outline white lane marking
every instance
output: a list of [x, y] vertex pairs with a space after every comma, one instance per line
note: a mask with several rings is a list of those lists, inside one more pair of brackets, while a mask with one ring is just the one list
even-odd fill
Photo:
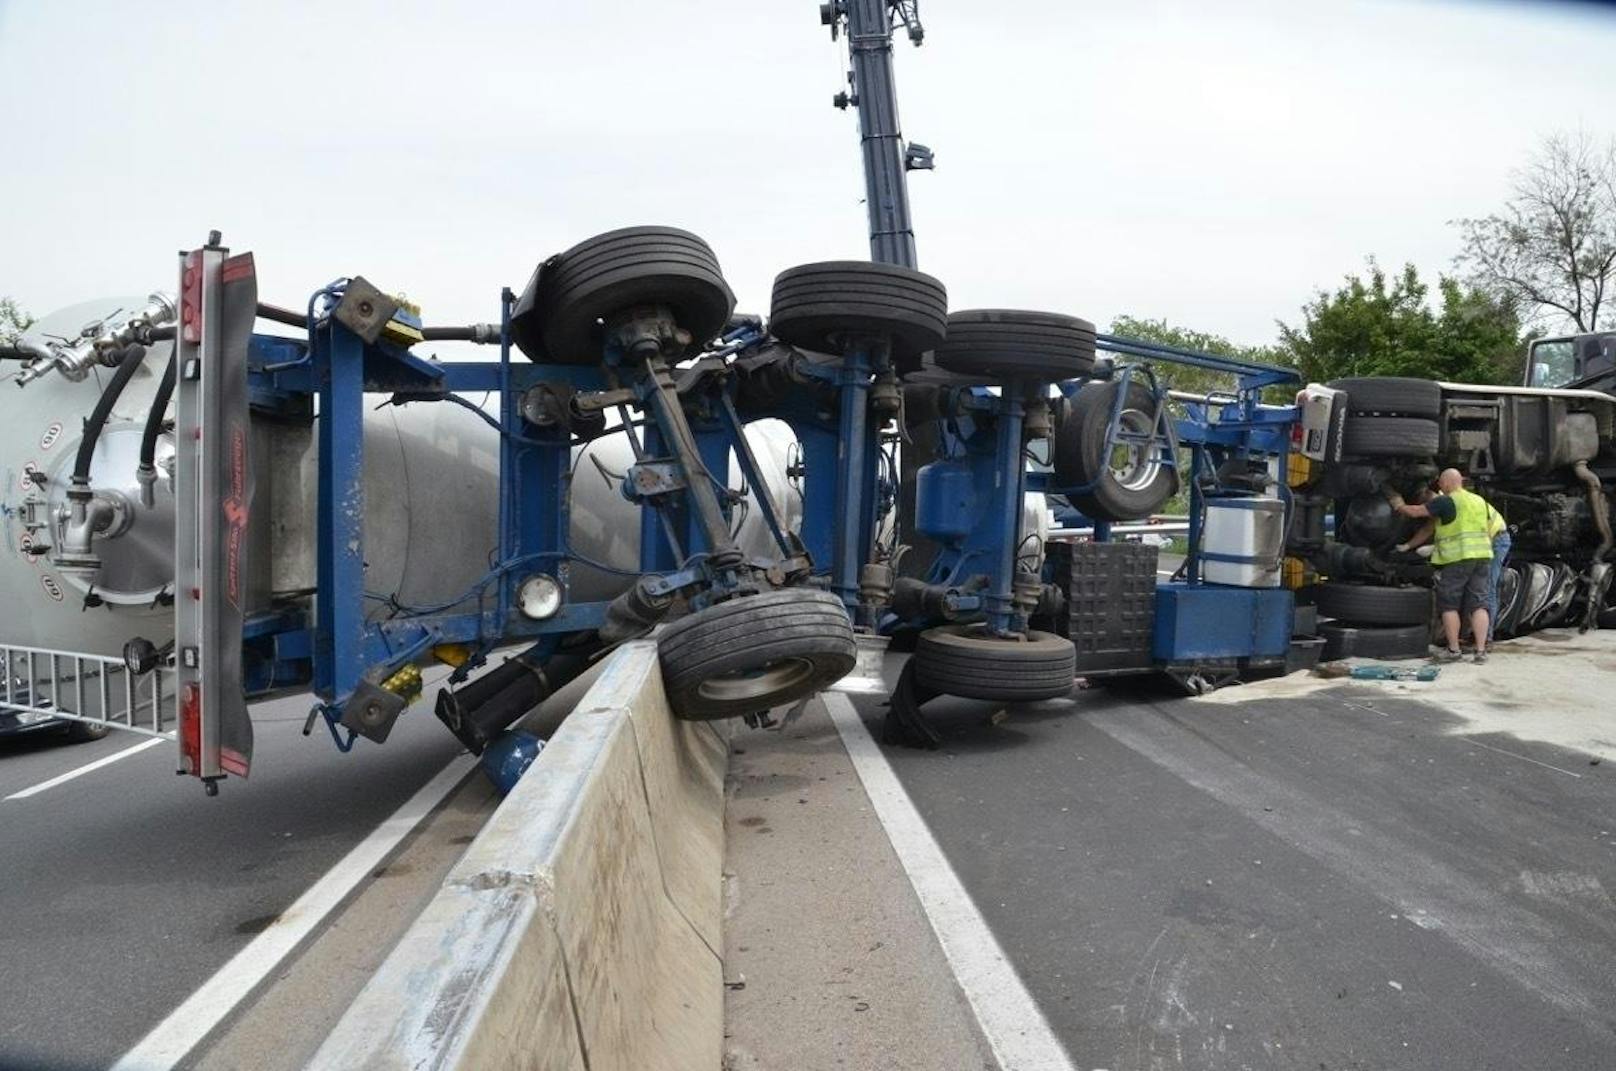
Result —
[[276, 969], [326, 918], [350, 899], [358, 885], [389, 858], [401, 842], [454, 791], [475, 767], [475, 756], [458, 755], [300, 896], [268, 929], [264, 930], [214, 974], [119, 1060], [112, 1071], [153, 1071], [170, 1068], [182, 1060]]
[[1470, 745], [1478, 747], [1527, 762], [1580, 780], [1583, 775], [1508, 750], [1484, 743], [1473, 738], [1465, 742]]
[[1000, 1066], [1008, 1071], [1075, 1071], [1073, 1064], [957, 876], [934, 837], [847, 697], [828, 691], [821, 696], [867, 794], [912, 885], [945, 954]]
[[6, 801], [25, 799], [70, 781], [157, 745], [173, 742], [165, 738], [154, 737], [71, 770], [4, 797]]

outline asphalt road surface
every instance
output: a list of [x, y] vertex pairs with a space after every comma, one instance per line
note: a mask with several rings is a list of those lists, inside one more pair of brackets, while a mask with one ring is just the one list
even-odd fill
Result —
[[461, 748], [420, 702], [399, 721], [388, 741], [380, 746], [361, 740], [350, 754], [340, 754], [321, 728], [308, 739], [300, 734], [310, 700], [298, 697], [255, 706], [256, 751], [252, 778], [224, 782], [219, 797], [207, 798], [195, 778], [174, 776], [174, 745], [163, 742], [23, 799], [7, 797], [147, 740], [115, 732], [103, 741], [73, 745], [43, 739], [0, 743], [0, 1070], [72, 1071], [110, 1066], [454, 757]]
[[[940, 752], [882, 749], [970, 895], [1078, 1068], [1149, 1071], [1160, 1068], [1444, 1069], [1616, 1067], [1616, 806], [1616, 772], [1587, 753], [1497, 735], [1454, 735], [1458, 720], [1440, 707], [1343, 686], [1299, 697], [1222, 704], [1092, 690], [996, 716], [990, 704], [940, 699], [926, 708], [945, 739]], [[858, 712], [878, 737], [880, 701], [860, 697]]]

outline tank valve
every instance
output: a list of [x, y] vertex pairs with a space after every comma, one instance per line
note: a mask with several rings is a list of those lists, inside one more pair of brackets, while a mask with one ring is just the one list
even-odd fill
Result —
[[116, 492], [94, 492], [86, 482], [75, 481], [66, 492], [67, 501], [57, 512], [52, 563], [64, 572], [93, 580], [101, 567], [101, 560], [94, 548], [94, 539], [116, 537], [128, 530], [134, 514], [127, 500]]
[[125, 347], [151, 337], [156, 328], [174, 321], [177, 312], [174, 300], [166, 294], [156, 291], [148, 297], [147, 304], [127, 319], [109, 326], [105, 321], [91, 324], [84, 329], [79, 338], [70, 342], [52, 341], [32, 346], [38, 356], [17, 374], [16, 381], [20, 388], [52, 371], [58, 371], [71, 381], [82, 381], [95, 364], [116, 365]]

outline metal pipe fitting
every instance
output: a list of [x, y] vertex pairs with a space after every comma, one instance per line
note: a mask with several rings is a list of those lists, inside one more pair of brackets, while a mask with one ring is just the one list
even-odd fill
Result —
[[147, 304], [128, 318], [109, 328], [104, 323], [91, 326], [80, 338], [69, 343], [20, 341], [34, 353], [35, 359], [18, 374], [16, 380], [20, 388], [55, 370], [74, 382], [84, 379], [93, 365], [117, 366], [127, 346], [151, 341], [157, 328], [173, 322], [178, 314], [173, 298], [163, 292], [155, 292], [148, 296]]
[[67, 502], [58, 510], [51, 559], [52, 563], [66, 573], [92, 580], [101, 568], [101, 559], [95, 551], [95, 539], [100, 538], [115, 538], [127, 532], [133, 521], [133, 509], [120, 493], [114, 492], [94, 492], [85, 482], [75, 481], [66, 493]]

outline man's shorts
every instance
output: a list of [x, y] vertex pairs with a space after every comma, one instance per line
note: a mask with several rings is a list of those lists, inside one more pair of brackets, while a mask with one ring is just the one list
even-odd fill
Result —
[[1489, 605], [1490, 561], [1485, 558], [1455, 562], [1441, 567], [1437, 570], [1435, 586], [1437, 611], [1461, 611], [1466, 614]]

